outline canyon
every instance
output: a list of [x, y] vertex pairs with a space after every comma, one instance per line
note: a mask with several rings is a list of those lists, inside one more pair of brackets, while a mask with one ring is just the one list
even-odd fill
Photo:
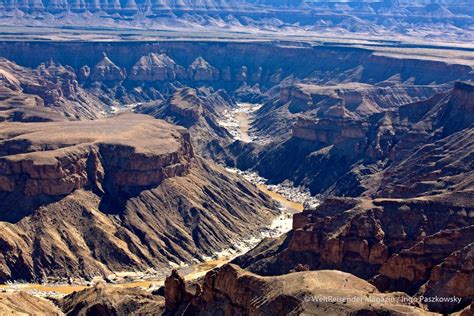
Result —
[[[113, 118], [89, 121], [32, 123], [13, 123], [2, 129], [1, 193], [2, 247], [1, 279], [5, 281], [18, 279], [32, 281], [77, 278], [91, 279], [97, 275], [105, 276], [116, 271], [158, 269], [169, 266], [170, 261], [176, 264], [209, 255], [250, 234], [256, 234], [262, 224], [268, 222], [276, 213], [269, 198], [245, 181], [195, 155], [187, 131], [149, 117], [136, 114], [123, 114]], [[226, 222], [235, 218], [235, 223], [230, 227]], [[245, 217], [250, 223], [244, 224]]]
[[[474, 179], [474, 56], [471, 48], [460, 44], [442, 48], [416, 43], [386, 43], [307, 40], [223, 38], [210, 40], [182, 38], [153, 40], [13, 40], [3, 35], [0, 44], [0, 278], [0, 311], [58, 315], [129, 314], [200, 315], [288, 315], [311, 314], [362, 315], [426, 315], [441, 314], [470, 315], [473, 309]], [[203, 15], [202, 11], [219, 12], [219, 17], [208, 15], [200, 23], [229, 14], [257, 18], [256, 7], [283, 21], [280, 30], [288, 27], [289, 10], [294, 10], [301, 27], [309, 27], [301, 17], [322, 3], [245, 1], [235, 3], [206, 1], [186, 3], [186, 8], [170, 2], [100, 4], [38, 1], [21, 7], [15, 2], [0, 19], [30, 20], [106, 14], [98, 19], [133, 20], [143, 11], [180, 22]], [[454, 13], [441, 21], [457, 24], [459, 37], [468, 38], [469, 21], [463, 23], [464, 2], [437, 1], [428, 20], [425, 6], [400, 1], [405, 23], [419, 9], [420, 24], [433, 25], [436, 13], [448, 8]], [[360, 7], [350, 0], [344, 9], [327, 3], [330, 14], [340, 10], [357, 15], [377, 6], [376, 14], [392, 1]], [[427, 300], [436, 296], [451, 300], [441, 303]]]

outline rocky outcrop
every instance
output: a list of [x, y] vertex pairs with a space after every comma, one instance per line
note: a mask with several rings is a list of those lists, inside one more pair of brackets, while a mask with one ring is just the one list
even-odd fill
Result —
[[[454, 296], [462, 298], [461, 303], [449, 303], [429, 302], [428, 305], [430, 309], [437, 311], [453, 311], [458, 310], [460, 306], [464, 306], [469, 302], [474, 301], [474, 270], [473, 266], [474, 246], [474, 242], [457, 251], [452, 253], [451, 255], [444, 259], [442, 263], [434, 267], [427, 283], [420, 288], [421, 294], [427, 297], [438, 295], [446, 297]], [[473, 310], [473, 303], [470, 305], [471, 313]], [[466, 310], [468, 315], [469, 305]]]
[[102, 60], [97, 63], [93, 68], [91, 72], [90, 79], [93, 81], [120, 81], [125, 79], [126, 75], [125, 71], [116, 65], [109, 59], [104, 52]]
[[366, 140], [366, 136], [368, 129], [368, 125], [365, 121], [351, 120], [325, 119], [311, 120], [300, 119], [294, 126], [292, 132], [292, 136], [296, 138], [319, 143], [326, 145], [335, 145], [349, 141], [356, 141], [361, 142], [356, 146], [363, 147]]
[[[207, 273], [201, 285], [202, 289], [173, 309], [168, 309], [168, 303], [177, 301], [177, 296], [171, 295], [166, 297], [167, 312], [183, 315], [214, 315], [218, 314], [233, 315], [250, 315], [254, 314], [263, 315], [314, 314], [327, 313], [334, 314], [381, 313], [400, 314], [407, 313], [415, 315], [422, 315], [426, 313], [421, 309], [402, 302], [409, 297], [401, 293], [389, 294], [379, 293], [371, 284], [349, 274], [331, 270], [294, 273], [276, 277], [262, 277], [243, 270], [233, 265], [227, 265]], [[348, 295], [355, 300], [345, 301], [338, 301], [334, 298], [343, 297], [348, 297]], [[391, 300], [399, 303], [368, 303], [377, 299], [386, 302]], [[174, 287], [166, 286], [165, 293], [175, 293]], [[324, 300], [323, 297], [331, 297], [335, 300], [328, 299]]]
[[40, 123], [6, 123], [1, 130], [0, 244], [5, 251], [0, 256], [0, 280], [63, 281], [69, 278], [90, 279], [98, 275], [105, 277], [116, 271], [153, 271], [169, 268], [170, 263], [190, 262], [229, 247], [235, 242], [260, 233], [261, 227], [270, 221], [276, 211], [270, 199], [244, 180], [194, 155], [189, 134], [186, 130], [147, 116], [135, 114], [123, 114], [113, 118], [91, 121]]
[[344, 83], [325, 85], [302, 83], [280, 85], [278, 97], [270, 103], [264, 105], [258, 114], [254, 125], [257, 132], [266, 130], [267, 126], [281, 126], [281, 130], [276, 135], [286, 135], [293, 125], [293, 117], [303, 116], [303, 121], [308, 121], [304, 117], [315, 117], [323, 119], [344, 119], [348, 121], [365, 119], [374, 114], [394, 110], [403, 105], [427, 99], [437, 93], [446, 90], [442, 86], [401, 84], [393, 82], [376, 85], [361, 83]]
[[[254, 272], [273, 275], [287, 273], [299, 265], [305, 266], [309, 269], [337, 269], [355, 274], [366, 279], [372, 279], [381, 291], [402, 291], [412, 294], [419, 293], [445, 297], [456, 295], [463, 298], [463, 302], [441, 305], [431, 304], [430, 309], [439, 312], [451, 312], [460, 309], [472, 300], [472, 287], [468, 285], [470, 268], [467, 250], [473, 242], [472, 229], [474, 221], [470, 215], [474, 210], [469, 193], [465, 195], [441, 196], [428, 198], [396, 200], [381, 199], [369, 200], [336, 198], [327, 200], [314, 211], [307, 211], [294, 215], [292, 231], [284, 238], [263, 244], [234, 261]], [[448, 280], [460, 282], [462, 290], [457, 291], [451, 285], [447, 285]], [[447, 268], [451, 262], [454, 268]], [[463, 252], [467, 255], [459, 257]]]
[[164, 284], [165, 298], [165, 306], [167, 311], [172, 312], [176, 312], [180, 307], [182, 305], [189, 302], [192, 298], [192, 294], [186, 290], [186, 284], [184, 279], [178, 274], [177, 270], [173, 270], [170, 276], [167, 277]]
[[137, 108], [136, 112], [150, 115], [156, 118], [164, 119], [168, 121], [188, 128], [192, 136], [193, 145], [198, 153], [206, 157], [213, 157], [216, 146], [218, 153], [220, 148], [231, 142], [232, 138], [228, 130], [218, 124], [218, 122], [223, 112], [232, 108], [236, 105], [229, 95], [223, 90], [213, 91], [211, 90], [186, 88], [177, 90], [166, 102], [155, 104], [148, 104]]
[[[1, 131], [2, 136], [1, 155], [0, 188], [8, 193], [18, 192], [30, 198], [41, 195], [56, 196], [66, 195], [78, 189], [93, 188], [113, 194], [135, 187], [144, 187], [157, 185], [167, 178], [187, 175], [191, 160], [194, 156], [189, 134], [182, 130], [174, 128], [170, 125], [151, 120], [139, 115], [122, 115], [114, 119], [106, 119], [102, 121], [63, 123], [52, 123], [40, 125], [11, 125]], [[162, 136], [151, 145], [144, 145], [147, 139], [139, 134], [144, 133], [149, 129], [159, 131]], [[38, 140], [48, 140], [49, 135], [64, 135], [54, 138], [48, 144], [49, 148], [44, 151], [38, 151]], [[121, 132], [124, 137], [117, 141]], [[22, 148], [20, 144], [29, 144]], [[15, 135], [13, 140], [11, 135]]]
[[178, 78], [183, 79], [185, 75], [185, 71], [184, 68], [176, 64], [170, 57], [165, 54], [158, 55], [153, 53], [151, 53], [140, 58], [140, 60], [131, 68], [128, 79], [135, 81], [140, 81], [144, 82], [151, 81], [173, 81]]
[[37, 68], [25, 68], [5, 59], [0, 59], [0, 72], [1, 76], [0, 85], [3, 96], [2, 106], [3, 120], [10, 121], [54, 121], [68, 119], [89, 119], [105, 116], [105, 105], [92, 95], [79, 86], [75, 72], [71, 67], [63, 66], [52, 61], [40, 64]]
[[161, 314], [164, 309], [164, 298], [160, 296], [150, 294], [150, 293], [137, 287], [131, 288], [114, 287], [103, 283], [100, 283], [95, 286], [66, 296], [58, 301], [58, 304], [65, 315], [114, 315], [137, 314]]
[[190, 80], [197, 81], [205, 81], [209, 82], [211, 81], [215, 81], [219, 79], [219, 72], [216, 68], [212, 66], [202, 57], [197, 57], [193, 62], [187, 69], [188, 77]]
[[0, 106], [0, 122], [36, 122], [59, 121], [65, 120], [65, 117], [58, 113], [44, 106], [44, 102], [39, 96], [25, 94], [20, 91], [10, 89], [0, 85], [0, 97], [2, 102]]
[[427, 302], [428, 306], [431, 310], [443, 313], [457, 311], [474, 299], [474, 286], [472, 258], [474, 253], [474, 226], [469, 226], [455, 230], [445, 230], [422, 239], [412, 247], [392, 256], [389, 260], [382, 265], [374, 281], [377, 286], [384, 290], [393, 290], [399, 288], [416, 288], [416, 285], [422, 284], [417, 293], [426, 297], [458, 297], [463, 299], [459, 302]]

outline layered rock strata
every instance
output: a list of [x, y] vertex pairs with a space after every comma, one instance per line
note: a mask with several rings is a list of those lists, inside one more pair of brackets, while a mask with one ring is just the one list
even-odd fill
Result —
[[135, 112], [142, 113], [180, 125], [188, 128], [192, 136], [193, 146], [199, 154], [206, 157], [215, 158], [217, 154], [221, 152], [224, 146], [232, 142], [232, 138], [228, 130], [218, 124], [224, 110], [229, 110], [236, 106], [235, 102], [231, 98], [224, 90], [211, 91], [211, 90], [185, 88], [179, 89], [173, 93], [167, 101], [160, 103], [146, 104], [135, 109]]
[[294, 216], [292, 231], [286, 236], [276, 240], [264, 242], [244, 256], [238, 258], [235, 262], [255, 272], [270, 275], [287, 273], [299, 266], [308, 269], [337, 269], [349, 272], [372, 281], [382, 291], [398, 291], [427, 296], [460, 297], [463, 301], [440, 304], [427, 304], [431, 310], [439, 312], [452, 312], [460, 309], [472, 301], [472, 267], [470, 263], [473, 243], [472, 195], [466, 194], [464, 198], [460, 196], [438, 196], [429, 198], [391, 200], [387, 199], [364, 200], [335, 198], [327, 200], [314, 211], [306, 211]]
[[0, 164], [1, 174], [0, 243], [5, 251], [0, 255], [0, 280], [56, 281], [90, 279], [98, 275], [105, 277], [117, 271], [146, 271], [151, 272], [168, 268], [171, 263], [191, 262], [232, 246], [237, 241], [244, 241], [252, 235], [258, 235], [276, 212], [270, 199], [246, 181], [195, 155], [187, 130], [144, 115], [123, 114], [113, 118], [91, 121], [36, 123], [6, 123], [1, 127]]
[[77, 75], [71, 67], [63, 66], [50, 61], [41, 64], [34, 69], [22, 67], [6, 59], [0, 59], [0, 90], [2, 95], [1, 116], [3, 121], [58, 121], [68, 119], [91, 119], [105, 116], [106, 110], [105, 105], [92, 95], [79, 86]]

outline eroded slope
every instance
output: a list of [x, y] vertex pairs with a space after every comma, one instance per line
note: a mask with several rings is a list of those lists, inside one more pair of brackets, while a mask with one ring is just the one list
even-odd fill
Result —
[[1, 189], [2, 203], [1, 207], [2, 231], [0, 236], [4, 250], [1, 259], [1, 279], [50, 280], [71, 277], [90, 278], [95, 275], [105, 276], [115, 271], [145, 270], [168, 267], [170, 261], [176, 263], [187, 262], [230, 246], [234, 242], [258, 233], [260, 229], [273, 215], [269, 199], [245, 181], [194, 155], [188, 131], [144, 115], [124, 114], [114, 118], [92, 121], [57, 123], [9, 123], [2, 126]]

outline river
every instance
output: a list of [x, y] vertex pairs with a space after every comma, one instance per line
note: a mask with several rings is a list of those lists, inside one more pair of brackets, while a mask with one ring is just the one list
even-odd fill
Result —
[[230, 110], [225, 110], [223, 114], [223, 119], [218, 123], [222, 126], [226, 128], [235, 140], [239, 140], [248, 143], [256, 140], [250, 135], [249, 131], [251, 126], [251, 119], [252, 113], [258, 110], [261, 106], [260, 104], [244, 103], [237, 103], [237, 107]]

